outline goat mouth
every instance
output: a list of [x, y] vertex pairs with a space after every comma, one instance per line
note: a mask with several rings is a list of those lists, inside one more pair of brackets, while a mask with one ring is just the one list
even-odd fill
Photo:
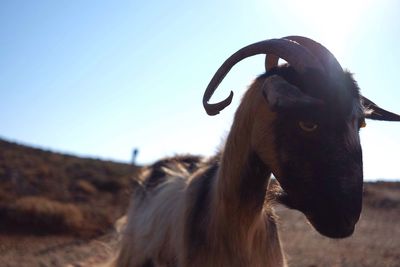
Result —
[[359, 219], [362, 208], [362, 186], [351, 188], [350, 193], [339, 193], [343, 189], [332, 190], [336, 184], [326, 186], [312, 187], [304, 190], [307, 194], [298, 191], [291, 185], [286, 184], [281, 186], [280, 190], [273, 191], [277, 201], [289, 208], [298, 210], [305, 215], [314, 229], [322, 235], [331, 238], [345, 238], [351, 236], [355, 230], [355, 226]]
[[351, 236], [354, 232], [356, 223], [359, 219], [350, 220], [345, 217], [341, 217], [331, 218], [323, 216], [306, 215], [307, 218], [311, 224], [320, 234], [330, 238], [338, 238], [336, 239], [345, 238]]

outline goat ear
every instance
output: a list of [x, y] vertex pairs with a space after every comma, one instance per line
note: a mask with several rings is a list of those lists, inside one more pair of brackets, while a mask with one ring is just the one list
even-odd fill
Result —
[[400, 121], [400, 115], [395, 114], [380, 107], [373, 102], [367, 98], [363, 96], [361, 96], [362, 103], [365, 109], [366, 109], [365, 113], [365, 117], [368, 119], [386, 121]]
[[262, 87], [262, 92], [264, 97], [269, 104], [270, 108], [274, 111], [311, 106], [319, 106], [323, 104], [321, 100], [311, 97], [305, 94], [299, 89], [285, 80], [281, 77], [277, 75], [267, 77]]

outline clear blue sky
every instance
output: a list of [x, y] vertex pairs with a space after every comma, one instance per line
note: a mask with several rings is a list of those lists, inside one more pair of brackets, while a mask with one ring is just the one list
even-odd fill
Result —
[[[263, 72], [263, 57], [255, 57], [238, 65], [222, 84], [220, 98], [224, 97], [232, 88], [235, 92], [234, 104], [215, 117], [207, 116], [201, 104], [202, 94], [215, 71], [226, 58], [241, 47], [260, 40], [291, 35], [304, 35], [321, 42], [333, 52], [344, 67], [354, 72], [363, 94], [384, 107], [400, 114], [400, 91], [399, 84], [400, 2], [396, 0], [319, 1], [315, 0], [291, 1], [286, 0], [276, 1], [160, 1], [22, 1], [6, 0], [0, 2], [0, 137], [56, 151], [129, 162], [133, 148], [139, 148], [139, 162], [148, 163], [164, 156], [179, 153], [212, 154], [225, 138], [241, 95], [254, 78]], [[400, 123], [370, 122], [361, 134], [364, 153], [365, 177], [369, 179], [382, 178], [400, 178], [399, 158], [400, 144]]]

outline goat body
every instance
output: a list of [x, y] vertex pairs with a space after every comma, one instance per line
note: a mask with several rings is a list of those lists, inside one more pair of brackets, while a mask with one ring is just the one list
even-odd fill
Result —
[[238, 111], [224, 150], [221, 154], [207, 161], [195, 159], [190, 164], [180, 158], [161, 161], [151, 167], [140, 191], [134, 194], [118, 260], [118, 266], [145, 266], [151, 262], [157, 266], [189, 266], [193, 267], [216, 266], [285, 266], [272, 207], [265, 200], [270, 173], [267, 167], [253, 150], [250, 143], [252, 131], [251, 111], [254, 107], [254, 94], [258, 94], [259, 104], [263, 101], [258, 81], [250, 89], [244, 99]]
[[[321, 45], [307, 38], [294, 36], [287, 39], [273, 39], [251, 45], [232, 55], [221, 67], [211, 81], [204, 95], [203, 103], [209, 115], [215, 115], [230, 103], [233, 94], [220, 103], [209, 105], [208, 101], [223, 78], [234, 64], [246, 57], [261, 53], [273, 53], [276, 57], [267, 62], [267, 73], [258, 77], [245, 94], [238, 108], [224, 148], [217, 156], [207, 160], [192, 156], [171, 158], [159, 161], [145, 171], [143, 180], [134, 193], [122, 239], [121, 248], [115, 264], [121, 267], [145, 267], [156, 266], [179, 267], [280, 267], [286, 265], [280, 243], [271, 200], [275, 198], [287, 206], [303, 212], [315, 229], [323, 235], [334, 238], [343, 238], [351, 235], [361, 213], [362, 193], [362, 158], [358, 131], [365, 125], [364, 118], [398, 121], [400, 116], [384, 110], [359, 94], [359, 88], [349, 72], [344, 71], [330, 52]], [[267, 190], [272, 172], [282, 187], [274, 196]], [[287, 60], [288, 65], [276, 66], [278, 56]]]

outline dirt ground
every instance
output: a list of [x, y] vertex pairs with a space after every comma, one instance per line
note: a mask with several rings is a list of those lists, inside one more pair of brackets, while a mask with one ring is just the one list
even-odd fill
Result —
[[[275, 207], [279, 217], [280, 233], [285, 252], [290, 266], [309, 267], [396, 267], [400, 266], [400, 215], [399, 211], [400, 189], [396, 186], [378, 185], [366, 185], [363, 213], [353, 236], [342, 240], [335, 240], [324, 237], [317, 233], [307, 222], [301, 213], [279, 206]], [[65, 266], [74, 267], [91, 266], [94, 262], [101, 263], [106, 261], [115, 250], [117, 242], [115, 234], [110, 233], [88, 241], [67, 236], [42, 236], [0, 235], [0, 258], [1, 266], [8, 267], [25, 267]]]
[[106, 261], [110, 256], [116, 243], [114, 235], [109, 234], [98, 238], [90, 240], [81, 240], [66, 236], [48, 236], [44, 237], [32, 236], [0, 236], [0, 262], [2, 267], [33, 267], [62, 266], [69, 267], [88, 266], [89, 263]]
[[338, 240], [330, 239], [322, 236], [315, 231], [306, 221], [304, 217], [301, 213], [281, 208], [277, 209], [281, 217], [280, 231], [289, 266], [314, 267], [322, 267], [326, 266], [337, 267], [400, 267], [400, 218], [398, 210], [382, 210], [366, 207], [363, 212], [354, 234], [349, 238]]

